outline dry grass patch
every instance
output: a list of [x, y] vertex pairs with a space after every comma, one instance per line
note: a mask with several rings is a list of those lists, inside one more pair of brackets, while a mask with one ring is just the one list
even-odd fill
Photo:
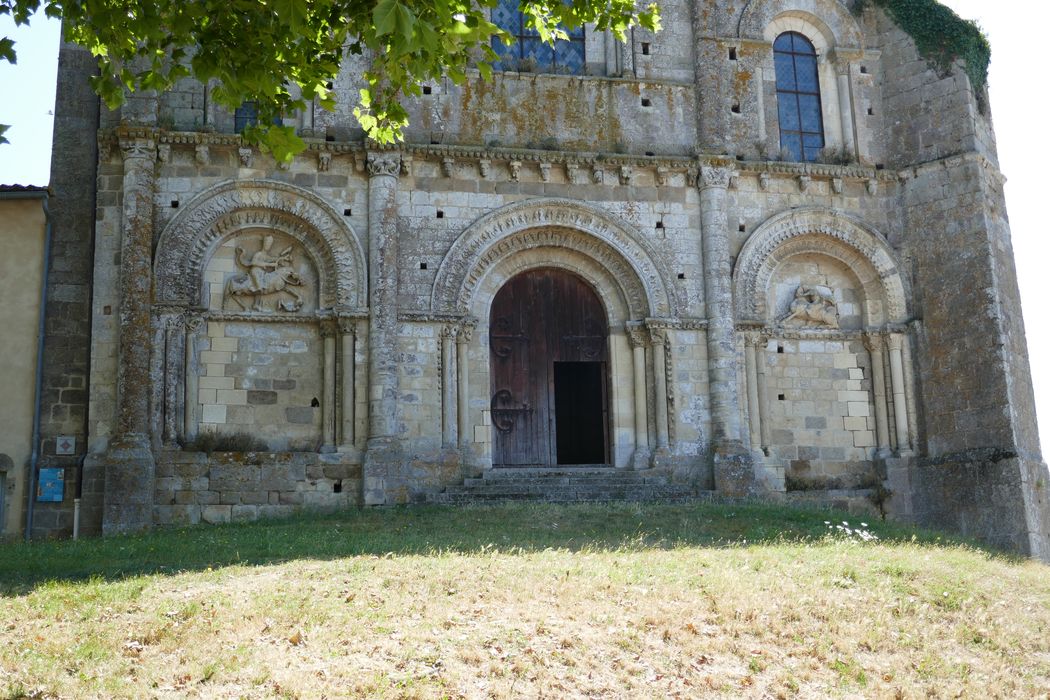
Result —
[[[80, 543], [57, 544], [0, 550], [0, 578], [7, 593], [0, 605], [0, 697], [467, 697], [941, 697], [1045, 695], [1050, 689], [1050, 583], [1041, 564], [1017, 561], [896, 528], [873, 528], [884, 539], [871, 543], [825, 535], [824, 514], [760, 507], [660, 506], [511, 507], [372, 512]], [[104, 561], [93, 578], [69, 580], [71, 560], [83, 561], [92, 544]], [[29, 565], [20, 575], [10, 558], [21, 554]], [[189, 563], [179, 572], [170, 559], [180, 554]], [[243, 551], [216, 550], [216, 541]]]

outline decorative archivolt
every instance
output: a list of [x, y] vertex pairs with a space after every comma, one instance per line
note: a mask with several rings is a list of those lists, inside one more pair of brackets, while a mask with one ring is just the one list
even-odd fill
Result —
[[552, 198], [540, 198], [514, 203], [482, 217], [469, 226], [455, 242], [437, 272], [431, 303], [432, 311], [467, 313], [479, 286], [494, 267], [515, 256], [540, 249], [550, 252], [551, 262], [555, 261], [560, 251], [581, 255], [594, 261], [619, 283], [632, 318], [652, 316], [677, 316], [678, 304], [658, 257], [641, 236], [600, 210], [575, 201]]
[[202, 277], [205, 266], [217, 247], [225, 240], [241, 231], [262, 229], [282, 233], [300, 242], [321, 276], [320, 303], [322, 307], [363, 307], [367, 297], [366, 260], [355, 233], [334, 209], [310, 191], [284, 183], [265, 180], [225, 182], [208, 189], [193, 198], [164, 229], [159, 240], [155, 264], [156, 302], [182, 305], [199, 303], [202, 290]]
[[750, 0], [742, 12], [737, 31], [738, 37], [772, 41], [768, 29], [776, 24], [790, 24], [789, 18], [801, 19], [811, 31], [803, 32], [814, 42], [819, 52], [834, 47], [863, 47], [863, 35], [858, 24], [847, 7], [837, 0]]
[[782, 262], [799, 255], [816, 254], [839, 260], [853, 272], [863, 288], [865, 299], [865, 323], [871, 326], [907, 321], [907, 307], [905, 286], [895, 254], [883, 238], [852, 219], [822, 208], [802, 208], [777, 214], [759, 226], [748, 240], [738, 257], [733, 275], [735, 309], [738, 321], [765, 324], [772, 322], [774, 310], [767, 309], [767, 292], [774, 273]]

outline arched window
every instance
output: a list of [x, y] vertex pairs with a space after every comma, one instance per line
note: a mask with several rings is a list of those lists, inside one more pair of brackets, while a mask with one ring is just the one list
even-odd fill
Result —
[[816, 51], [812, 43], [804, 36], [796, 32], [787, 32], [778, 36], [774, 43], [774, 52], [781, 149], [797, 161], [815, 161], [825, 145]]
[[570, 74], [583, 74], [585, 65], [584, 27], [566, 31], [569, 39], [556, 41], [553, 47], [541, 40], [537, 32], [526, 26], [523, 14], [519, 9], [519, 0], [499, 0], [491, 13], [491, 21], [515, 37], [517, 42], [508, 46], [496, 38], [492, 38], [492, 47], [501, 58], [492, 67], [497, 70], [516, 70], [524, 72], [544, 72]]

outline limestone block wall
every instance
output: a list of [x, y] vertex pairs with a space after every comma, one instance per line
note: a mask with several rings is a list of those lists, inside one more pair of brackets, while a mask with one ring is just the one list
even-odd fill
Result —
[[855, 488], [868, 484], [875, 473], [873, 462], [876, 445], [874, 407], [871, 390], [870, 359], [862, 341], [845, 339], [825, 340], [818, 337], [808, 339], [772, 339], [766, 348], [767, 373], [770, 389], [770, 414], [773, 455], [787, 464], [788, 490], [836, 488]]

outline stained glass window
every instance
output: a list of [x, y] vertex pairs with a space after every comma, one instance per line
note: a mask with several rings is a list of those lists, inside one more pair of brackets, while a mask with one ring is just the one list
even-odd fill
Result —
[[557, 40], [553, 47], [542, 41], [536, 31], [527, 27], [517, 0], [500, 0], [491, 13], [491, 20], [516, 38], [515, 44], [507, 45], [497, 38], [492, 38], [492, 47], [501, 59], [493, 64], [495, 70], [519, 70], [525, 72], [543, 72], [573, 74], [583, 74], [585, 65], [585, 36], [583, 27], [573, 30], [565, 30], [568, 35], [568, 40]]
[[781, 148], [797, 161], [815, 161], [825, 145], [823, 130], [820, 92], [817, 69], [817, 55], [813, 44], [804, 36], [795, 32], [788, 32], [779, 36], [774, 43], [774, 53]]

